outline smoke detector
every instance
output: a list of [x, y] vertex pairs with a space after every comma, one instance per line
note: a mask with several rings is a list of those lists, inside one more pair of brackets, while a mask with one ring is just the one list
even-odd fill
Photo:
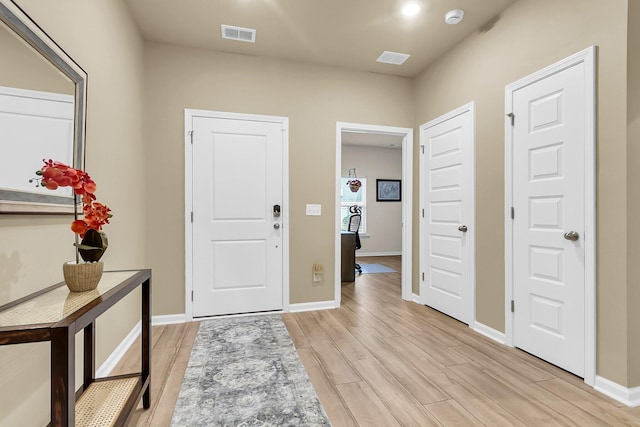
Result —
[[453, 9], [455, 10], [451, 10], [445, 14], [445, 22], [448, 24], [453, 25], [457, 24], [462, 21], [462, 20], [464, 16], [464, 11], [460, 9]]
[[245, 28], [233, 26], [222, 24], [221, 26], [222, 38], [226, 39], [246, 42], [255, 43], [256, 35], [256, 29]]

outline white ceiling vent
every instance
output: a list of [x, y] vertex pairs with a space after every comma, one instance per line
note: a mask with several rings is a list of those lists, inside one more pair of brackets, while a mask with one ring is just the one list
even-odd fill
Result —
[[246, 42], [255, 43], [256, 35], [256, 30], [254, 29], [232, 26], [221, 24], [222, 37], [225, 39], [240, 41]]
[[400, 53], [388, 51], [384, 51], [377, 59], [377, 62], [399, 65], [403, 64], [410, 56], [409, 54]]

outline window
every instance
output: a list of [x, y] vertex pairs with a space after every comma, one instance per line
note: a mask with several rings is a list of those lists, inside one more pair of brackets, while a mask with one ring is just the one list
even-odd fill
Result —
[[350, 215], [349, 211], [349, 207], [355, 205], [360, 207], [361, 211], [361, 222], [359, 231], [360, 235], [366, 233], [366, 184], [366, 178], [358, 177], [357, 179], [361, 181], [362, 185], [357, 192], [352, 192], [346, 182], [351, 178], [345, 177], [341, 177], [341, 230], [347, 230]]

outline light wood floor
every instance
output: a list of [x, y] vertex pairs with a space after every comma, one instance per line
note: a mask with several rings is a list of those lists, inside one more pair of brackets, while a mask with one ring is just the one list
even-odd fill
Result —
[[[640, 408], [627, 408], [586, 386], [581, 379], [521, 351], [498, 344], [472, 331], [465, 325], [429, 308], [400, 300], [400, 273], [358, 275], [356, 282], [342, 284], [342, 305], [339, 309], [288, 314], [283, 317], [302, 361], [329, 417], [334, 426], [583, 426], [640, 426]], [[197, 323], [153, 327], [152, 408], [146, 411], [136, 410], [130, 426], [165, 426], [169, 424], [197, 328]], [[118, 373], [134, 371], [138, 363], [139, 350], [134, 346], [118, 367]], [[384, 264], [400, 272], [400, 257], [359, 258], [359, 262]]]

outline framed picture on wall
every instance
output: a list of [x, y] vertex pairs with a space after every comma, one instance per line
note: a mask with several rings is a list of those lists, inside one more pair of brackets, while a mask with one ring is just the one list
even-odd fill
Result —
[[381, 202], [390, 202], [401, 201], [401, 180], [389, 179], [376, 179], [376, 201]]

